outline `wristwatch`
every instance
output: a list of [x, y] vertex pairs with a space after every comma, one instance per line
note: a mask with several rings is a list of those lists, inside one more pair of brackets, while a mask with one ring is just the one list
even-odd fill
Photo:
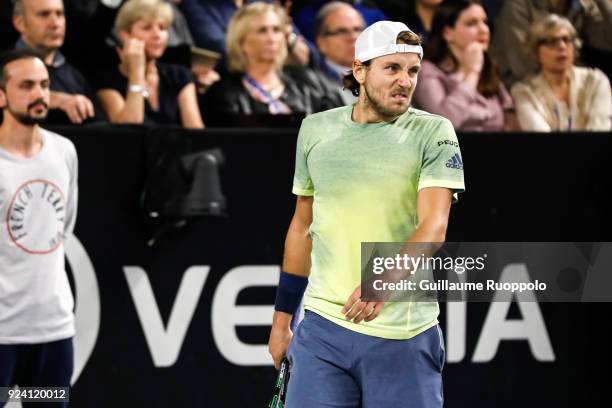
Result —
[[128, 90], [128, 92], [137, 93], [141, 93], [144, 98], [148, 98], [149, 96], [149, 92], [147, 88], [141, 85], [137, 84], [132, 84], [134, 85], [129, 85]]

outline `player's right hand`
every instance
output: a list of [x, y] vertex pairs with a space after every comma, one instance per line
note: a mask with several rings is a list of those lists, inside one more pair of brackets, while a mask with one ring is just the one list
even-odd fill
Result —
[[281, 360], [285, 357], [293, 335], [289, 325], [292, 316], [284, 313], [282, 314], [289, 316], [289, 323], [281, 322], [276, 317], [281, 312], [275, 312], [275, 318], [271, 330], [268, 345], [268, 349], [274, 361], [274, 365], [276, 369], [280, 369]]
[[348, 298], [342, 309], [342, 313], [344, 314], [346, 319], [355, 323], [359, 323], [363, 321], [367, 322], [371, 321], [377, 317], [384, 306], [385, 302], [381, 301], [361, 301], [361, 285], [359, 285]]

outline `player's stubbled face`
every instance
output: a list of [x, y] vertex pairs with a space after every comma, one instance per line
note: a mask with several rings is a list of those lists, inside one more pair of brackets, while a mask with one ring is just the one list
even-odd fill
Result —
[[414, 53], [397, 53], [390, 55], [375, 58], [367, 69], [364, 86], [365, 90], [366, 103], [383, 119], [391, 118], [403, 114], [409, 107], [414, 90], [417, 84], [417, 79], [420, 68], [420, 57]]

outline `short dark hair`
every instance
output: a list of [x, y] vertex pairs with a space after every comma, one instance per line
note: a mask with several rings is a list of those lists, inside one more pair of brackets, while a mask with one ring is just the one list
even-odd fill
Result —
[[23, 49], [15, 49], [4, 52], [0, 55], [0, 88], [5, 89], [6, 84], [8, 80], [8, 74], [6, 71], [6, 66], [12, 62], [23, 59], [37, 58], [42, 61], [43, 59], [40, 54], [35, 51], [30, 49], [25, 48]]
[[[351, 91], [354, 96], [359, 96], [360, 84], [354, 76], [352, 70], [346, 74], [342, 78], [343, 88]], [[421, 45], [422, 43], [420, 36], [410, 31], [404, 31], [399, 33], [397, 39], [397, 44]], [[368, 69], [370, 65], [372, 60], [370, 60], [360, 63]]]

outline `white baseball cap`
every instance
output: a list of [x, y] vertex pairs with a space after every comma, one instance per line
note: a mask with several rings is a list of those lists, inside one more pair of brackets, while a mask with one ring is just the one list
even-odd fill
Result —
[[397, 38], [400, 33], [405, 32], [415, 33], [403, 23], [390, 21], [378, 21], [365, 29], [358, 37], [355, 44], [355, 59], [364, 62], [380, 56], [403, 52], [417, 53], [422, 60], [423, 57], [423, 48], [419, 45], [397, 44]]

